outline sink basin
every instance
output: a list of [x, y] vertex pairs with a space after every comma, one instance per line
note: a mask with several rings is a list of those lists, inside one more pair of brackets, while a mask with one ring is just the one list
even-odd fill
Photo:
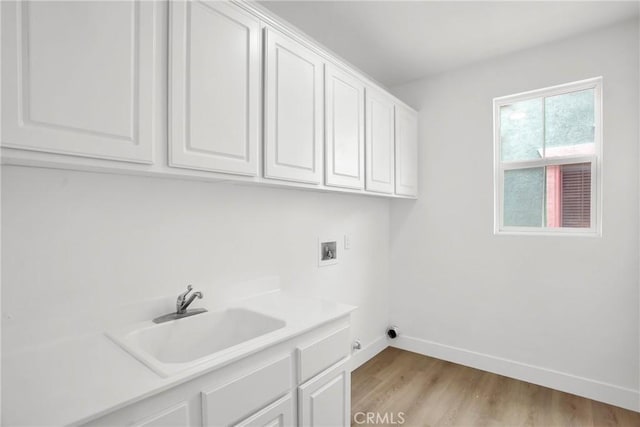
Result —
[[150, 321], [139, 325], [127, 328], [119, 332], [106, 334], [130, 353], [159, 374], [165, 376], [234, 352], [241, 347], [245, 349], [267, 335], [284, 327], [286, 323], [282, 320], [257, 312], [241, 308], [231, 308], [226, 310], [209, 312], [156, 325]]

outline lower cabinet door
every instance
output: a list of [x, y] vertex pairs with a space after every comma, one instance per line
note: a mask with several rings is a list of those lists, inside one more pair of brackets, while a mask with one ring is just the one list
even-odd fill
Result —
[[183, 426], [189, 426], [189, 420], [188, 407], [186, 401], [173, 407], [139, 421], [132, 426], [135, 427], [160, 427]]
[[328, 427], [345, 426], [350, 426], [350, 381], [349, 358], [345, 358], [325, 371], [305, 383], [298, 388], [299, 422], [300, 426]]
[[293, 402], [291, 394], [289, 394], [235, 425], [237, 427], [288, 427], [294, 425], [293, 418]]

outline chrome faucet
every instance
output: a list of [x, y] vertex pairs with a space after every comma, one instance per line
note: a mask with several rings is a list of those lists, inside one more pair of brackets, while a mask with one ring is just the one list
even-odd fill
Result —
[[176, 314], [182, 314], [186, 313], [188, 306], [197, 298], [203, 298], [202, 292], [194, 292], [187, 301], [186, 299], [187, 295], [191, 292], [193, 286], [189, 285], [187, 287], [187, 291], [179, 295], [176, 302]]
[[176, 311], [172, 313], [166, 314], [157, 318], [153, 319], [153, 323], [163, 323], [171, 320], [175, 320], [206, 312], [207, 310], [203, 308], [187, 309], [192, 302], [197, 298], [203, 298], [202, 292], [193, 292], [187, 300], [188, 295], [192, 290], [192, 285], [187, 285], [187, 291], [182, 293], [177, 297], [176, 304]]

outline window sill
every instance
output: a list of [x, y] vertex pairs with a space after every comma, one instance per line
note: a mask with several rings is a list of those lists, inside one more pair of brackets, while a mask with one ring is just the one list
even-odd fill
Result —
[[556, 231], [546, 230], [501, 230], [494, 230], [494, 236], [529, 236], [536, 237], [534, 236], [555, 237], [577, 237], [598, 238], [602, 238], [602, 232], [598, 230], [593, 230], [591, 229], [583, 231], [561, 230]]

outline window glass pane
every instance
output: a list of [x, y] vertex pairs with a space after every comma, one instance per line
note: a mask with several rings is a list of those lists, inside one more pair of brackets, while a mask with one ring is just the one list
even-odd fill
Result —
[[532, 160], [542, 158], [543, 134], [542, 98], [529, 100], [515, 103], [500, 107], [500, 135], [501, 157], [502, 161], [511, 161]]
[[544, 188], [545, 172], [545, 168], [527, 168], [529, 169], [506, 170], [504, 173], [503, 226], [541, 227], [543, 223], [545, 193]]
[[546, 168], [546, 221], [547, 227], [589, 228], [591, 224], [591, 163], [582, 163], [566, 165], [550, 166]]
[[[558, 87], [537, 90], [529, 93], [498, 98], [493, 102], [500, 109], [496, 112], [497, 156], [496, 173], [502, 174], [499, 182], [501, 206], [496, 206], [501, 222], [496, 226], [508, 228], [522, 228], [524, 232], [539, 229], [559, 231], [588, 231], [600, 229], [599, 219], [592, 212], [599, 212], [601, 200], [593, 189], [600, 185], [600, 177], [591, 173], [598, 160], [601, 149], [599, 136], [601, 123], [599, 107], [594, 103], [601, 90], [600, 79], [593, 79], [589, 81], [590, 89], [584, 89], [587, 81], [565, 84], [561, 90], [570, 91], [559, 95]], [[579, 160], [584, 163], [571, 163]], [[526, 99], [528, 95], [536, 98]]]
[[555, 157], [569, 155], [595, 154], [594, 135], [595, 124], [594, 97], [594, 89], [589, 89], [545, 98], [545, 143], [546, 157]]

